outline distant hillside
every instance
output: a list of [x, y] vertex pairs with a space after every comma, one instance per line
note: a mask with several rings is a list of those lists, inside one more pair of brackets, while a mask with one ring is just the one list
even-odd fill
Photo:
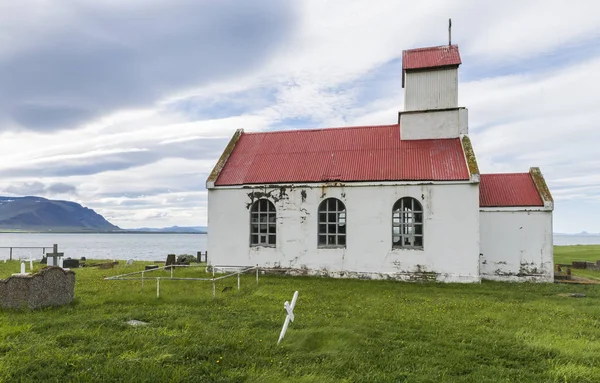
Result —
[[173, 226], [170, 227], [158, 228], [147, 228], [125, 229], [128, 231], [144, 232], [177, 233], [207, 233], [207, 226], [193, 226], [187, 227]]
[[92, 210], [77, 203], [68, 201], [50, 200], [45, 198], [32, 196], [22, 197], [0, 197], [0, 230], [47, 231], [120, 231], [120, 228], [110, 223], [101, 215]]

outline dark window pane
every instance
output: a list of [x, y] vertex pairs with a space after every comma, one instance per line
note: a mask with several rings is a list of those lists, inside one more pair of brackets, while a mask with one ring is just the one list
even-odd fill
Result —
[[326, 230], [327, 225], [323, 224], [319, 224], [319, 233], [327, 233]]
[[325, 245], [327, 244], [326, 237], [325, 235], [319, 235], [318, 242], [319, 245]]
[[258, 225], [256, 224], [251, 224], [250, 231], [251, 229], [251, 234], [254, 234], [258, 233]]
[[330, 211], [336, 211], [337, 209], [337, 200], [335, 199], [331, 199], [327, 200], [327, 209]]
[[346, 245], [346, 237], [345, 235], [342, 235], [338, 236], [338, 245]]
[[276, 239], [275, 235], [269, 235], [269, 244], [271, 245], [275, 245]]
[[328, 213], [328, 221], [326, 222], [332, 223], [336, 223], [337, 221], [337, 213]]
[[342, 234], [346, 234], [346, 226], [344, 225], [342, 226], [338, 226], [338, 233]]
[[339, 227], [335, 224], [329, 224], [328, 227], [328, 234], [333, 234], [337, 233], [337, 228]]
[[336, 243], [336, 236], [334, 235], [328, 235], [327, 240], [327, 244], [330, 245], [335, 245]]
[[275, 234], [276, 232], [276, 226], [272, 224], [268, 225], [268, 232], [271, 234]]
[[265, 224], [261, 224], [260, 223], [259, 228], [260, 233], [266, 233], [267, 231], [267, 225]]
[[418, 246], [422, 246], [423, 244], [423, 238], [421, 237], [415, 237], [415, 244], [413, 245]]
[[422, 235], [423, 233], [422, 226], [421, 224], [417, 224], [416, 226], [415, 224], [415, 234], [417, 234]]
[[322, 223], [326, 222], [326, 220], [327, 214], [323, 213], [320, 213], [319, 216], [319, 222]]
[[258, 236], [256, 235], [252, 235], [251, 238], [251, 244], [258, 244]]

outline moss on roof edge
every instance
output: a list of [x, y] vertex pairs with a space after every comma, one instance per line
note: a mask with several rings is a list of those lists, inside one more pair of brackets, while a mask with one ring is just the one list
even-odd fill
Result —
[[470, 175], [479, 175], [480, 173], [475, 155], [470, 139], [467, 135], [464, 135], [461, 140], [464, 153], [468, 168]]
[[218, 178], [222, 170], [227, 162], [233, 151], [243, 132], [243, 129], [238, 129], [234, 134], [225, 148], [219, 159], [207, 179], [207, 189], [208, 187], [208, 183], [214, 183]]
[[553, 198], [543, 176], [539, 167], [531, 167], [529, 172], [535, 185], [540, 196], [544, 202], [548, 202], [553, 203]]

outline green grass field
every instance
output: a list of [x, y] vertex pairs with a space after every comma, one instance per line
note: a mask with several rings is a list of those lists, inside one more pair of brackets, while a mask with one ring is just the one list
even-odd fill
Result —
[[[555, 264], [570, 264], [574, 261], [582, 261], [595, 262], [600, 259], [600, 245], [578, 245], [574, 246], [555, 246], [554, 251]], [[572, 269], [572, 274], [578, 276], [587, 278], [600, 280], [600, 272], [583, 269]]]
[[[210, 282], [161, 281], [161, 298], [156, 298], [156, 281], [146, 281], [143, 290], [140, 281], [106, 281], [103, 277], [143, 269], [142, 263], [105, 270], [90, 268], [76, 269], [76, 299], [72, 305], [35, 311], [0, 311], [0, 382], [107, 381], [297, 382], [600, 382], [600, 286], [580, 285], [486, 282], [479, 284], [408, 283], [387, 281], [338, 280], [329, 278], [261, 276], [257, 285], [254, 275], [242, 276], [240, 293], [234, 279], [219, 280], [214, 300]], [[280, 346], [277, 341], [285, 316], [282, 303], [291, 299], [295, 290], [300, 291], [294, 320]], [[579, 259], [585, 255], [594, 260], [600, 246], [583, 251], [580, 247], [557, 248], [556, 259]], [[18, 262], [0, 263], [0, 275], [5, 277], [18, 270]], [[202, 268], [175, 271], [176, 276], [201, 276]], [[132, 319], [148, 322], [148, 326], [132, 327], [125, 323]], [[585, 294], [586, 298], [573, 298], [565, 295], [576, 292]], [[233, 290], [222, 292], [225, 286], [232, 286]]]

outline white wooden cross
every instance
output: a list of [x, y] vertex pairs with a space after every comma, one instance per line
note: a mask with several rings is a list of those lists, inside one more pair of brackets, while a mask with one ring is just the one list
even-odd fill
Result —
[[287, 301], [284, 304], [284, 309], [286, 310], [287, 314], [284, 324], [277, 343], [278, 343], [278, 345], [285, 335], [288, 326], [290, 321], [294, 322], [294, 315], [293, 311], [298, 297], [298, 291], [295, 291], [294, 295], [293, 296], [291, 304]]

